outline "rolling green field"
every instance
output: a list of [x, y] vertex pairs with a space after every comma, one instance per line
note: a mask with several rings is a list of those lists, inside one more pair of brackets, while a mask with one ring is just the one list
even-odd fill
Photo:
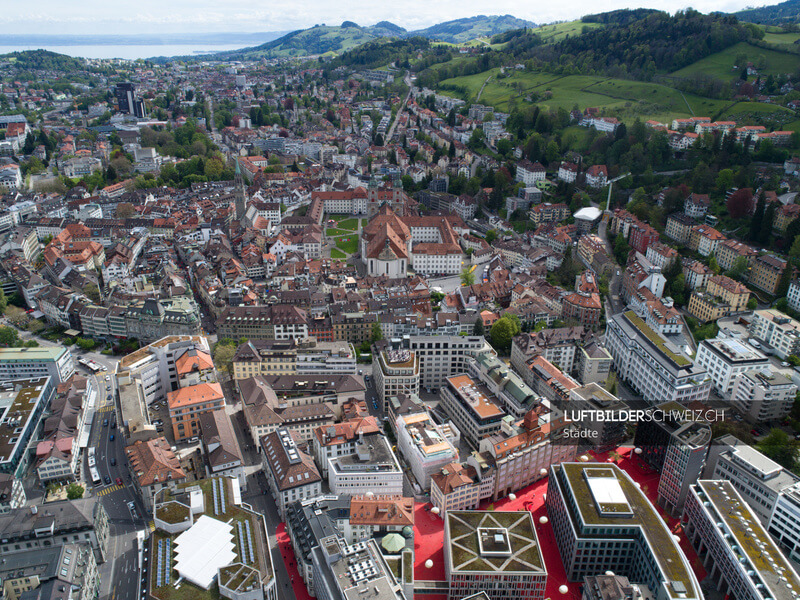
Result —
[[795, 121], [795, 113], [787, 108], [771, 104], [752, 102], [739, 102], [724, 111], [720, 117], [721, 120], [734, 120], [741, 125], [763, 125], [769, 129], [784, 130], [793, 129], [789, 124]]
[[484, 89], [480, 102], [505, 111], [509, 110], [509, 100], [515, 97], [517, 102], [525, 102], [526, 97], [534, 94], [540, 107], [571, 109], [577, 104], [580, 110], [590, 107], [604, 108], [622, 120], [631, 122], [637, 118], [644, 120], [652, 119], [665, 122], [677, 117], [686, 117], [694, 115], [714, 115], [731, 103], [688, 94], [683, 95], [676, 89], [658, 84], [600, 77], [572, 75], [565, 76], [544, 72], [514, 72], [509, 77], [498, 78], [499, 69], [478, 74], [446, 80], [441, 83], [445, 93], [456, 93], [446, 88], [450, 86], [466, 89], [470, 101], [474, 101], [487, 76], [491, 73], [492, 79]]
[[556, 43], [561, 41], [567, 37], [574, 37], [580, 35], [585, 29], [593, 29], [603, 27], [601, 23], [586, 23], [579, 21], [575, 21], [546, 25], [531, 30], [542, 38], [545, 43]]
[[800, 40], [800, 33], [787, 32], [778, 33], [774, 32], [765, 33], [764, 41], [772, 44], [789, 45], [794, 44], [798, 40]]
[[672, 76], [685, 77], [700, 74], [710, 75], [723, 80], [731, 80], [739, 77], [740, 72], [733, 69], [738, 54], [745, 54], [750, 62], [756, 63], [762, 54], [766, 60], [766, 67], [761, 73], [768, 75], [778, 75], [786, 73], [794, 73], [800, 66], [800, 56], [756, 47], [745, 42], [741, 42], [731, 47], [702, 59], [685, 68], [673, 73]]

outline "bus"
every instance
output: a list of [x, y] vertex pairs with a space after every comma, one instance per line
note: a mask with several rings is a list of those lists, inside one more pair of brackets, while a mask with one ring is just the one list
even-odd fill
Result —
[[90, 476], [94, 485], [96, 485], [100, 484], [102, 480], [101, 479], [99, 472], [96, 467], [97, 466], [90, 466], [89, 469]]
[[78, 363], [82, 366], [90, 371], [95, 374], [103, 370], [100, 364], [90, 359], [87, 359], [83, 357], [78, 357]]

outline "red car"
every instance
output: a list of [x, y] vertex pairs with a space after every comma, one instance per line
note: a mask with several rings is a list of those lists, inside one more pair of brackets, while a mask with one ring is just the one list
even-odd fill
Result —
[[122, 485], [123, 483], [122, 479], [119, 477], [118, 476], [115, 480], [115, 483], [118, 485]]

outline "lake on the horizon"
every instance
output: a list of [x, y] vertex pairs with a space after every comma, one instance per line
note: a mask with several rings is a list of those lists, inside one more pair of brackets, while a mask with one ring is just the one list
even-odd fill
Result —
[[120, 58], [129, 60], [162, 56], [180, 56], [189, 55], [200, 56], [204, 53], [213, 53], [242, 48], [254, 44], [246, 42], [234, 44], [179, 44], [125, 45], [103, 44], [81, 45], [22, 44], [14, 45], [0, 45], [0, 54], [5, 54], [10, 52], [42, 49], [75, 57], [102, 59]]

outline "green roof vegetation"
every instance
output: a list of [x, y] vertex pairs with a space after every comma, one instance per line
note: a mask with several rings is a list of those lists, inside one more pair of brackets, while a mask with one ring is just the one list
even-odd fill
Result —
[[[688, 597], [697, 597], [697, 591], [694, 590], [692, 574], [684, 556], [673, 539], [664, 521], [644, 494], [623, 471], [614, 465], [604, 465], [604, 469], [613, 471], [622, 488], [629, 506], [633, 513], [633, 517], [610, 517], [599, 514], [596, 508], [593, 495], [583, 474], [588, 466], [582, 463], [563, 463], [555, 469], [562, 469], [575, 497], [583, 523], [574, 522], [577, 531], [581, 531], [582, 525], [591, 526], [601, 526], [605, 525], [632, 528], [640, 527], [651, 548], [658, 550], [654, 555], [666, 580], [682, 582], [686, 588]], [[591, 538], [596, 536], [578, 533], [580, 538]], [[609, 534], [603, 534], [598, 537], [608, 538]], [[572, 511], [567, 512], [574, 519]]]
[[171, 501], [157, 506], [156, 517], [163, 521], [172, 524], [180, 523], [188, 519], [190, 514], [190, 510], [189, 507], [176, 501]]
[[666, 346], [666, 340], [653, 330], [637, 315], [632, 311], [627, 311], [624, 315], [627, 320], [634, 326], [658, 348], [662, 353], [679, 366], [686, 366], [691, 364], [691, 360], [684, 356], [674, 352]]
[[[771, 563], [776, 563], [786, 570], [783, 574], [789, 581], [776, 584], [781, 587], [793, 585], [791, 592], [800, 593], [800, 580], [789, 567], [788, 561], [749, 509], [733, 486], [728, 481], [699, 481], [699, 485], [702, 491], [715, 507], [717, 513], [716, 518], [723, 520], [732, 533], [741, 552], [734, 551], [737, 557], [745, 556], [757, 570], [768, 576], [777, 577], [775, 568]], [[699, 497], [704, 500], [702, 493]], [[760, 541], [764, 546], [759, 546]]]
[[[207, 516], [231, 524], [236, 557], [234, 562], [223, 571], [232, 577], [226, 586], [233, 589], [247, 582], [249, 577], [256, 578], [269, 578], [273, 576], [269, 553], [262, 518], [259, 514], [248, 511], [234, 504], [229, 481], [223, 478], [226, 492], [226, 513], [214, 515], [213, 506], [212, 478], [180, 484], [174, 491], [164, 490], [159, 498], [164, 502], [155, 508], [159, 518], [169, 523], [180, 522], [182, 514], [188, 514], [189, 508], [176, 500], [196, 486], [203, 492]], [[171, 584], [156, 588], [156, 574], [153, 568], [151, 587], [151, 595], [159, 600], [219, 600], [220, 596], [218, 582], [214, 583], [209, 590], [204, 590], [186, 581], [177, 589]], [[243, 523], [249, 521], [253, 537], [254, 561], [244, 561], [239, 552], [240, 547], [237, 521]], [[157, 546], [158, 540], [171, 538], [174, 542], [177, 535], [171, 536], [165, 532], [157, 529], [151, 538], [154, 550]], [[172, 571], [172, 584], [179, 578], [177, 571]]]
[[[532, 519], [529, 512], [448, 511], [447, 516], [448, 539], [450, 546], [450, 558], [453, 571], [528, 572], [545, 569]], [[484, 556], [480, 554], [477, 528], [502, 528], [507, 530], [511, 549], [510, 556]]]

